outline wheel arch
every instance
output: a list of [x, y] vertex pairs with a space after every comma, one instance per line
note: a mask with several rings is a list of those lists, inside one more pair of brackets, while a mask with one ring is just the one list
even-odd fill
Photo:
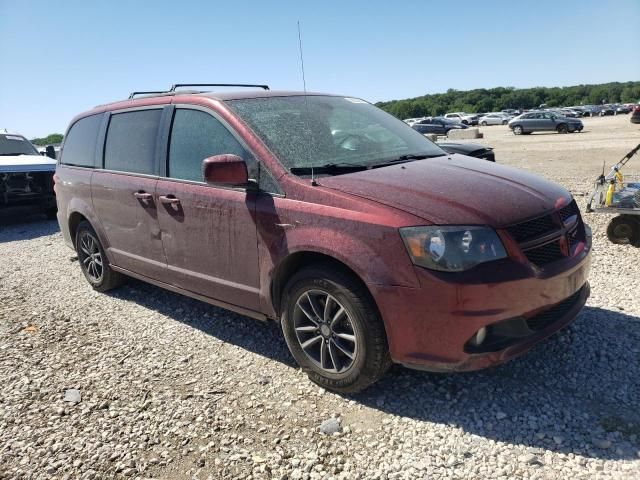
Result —
[[277, 317], [279, 319], [282, 312], [282, 298], [286, 285], [295, 273], [304, 268], [316, 265], [325, 266], [330, 266], [352, 277], [356, 280], [369, 295], [372, 302], [377, 307], [377, 305], [366, 283], [358, 273], [353, 268], [342, 261], [327, 254], [308, 250], [292, 252], [280, 262], [275, 268], [271, 277], [270, 288], [269, 290], [271, 302]]
[[75, 244], [77, 228], [82, 221], [86, 221], [90, 223], [86, 216], [79, 212], [75, 211], [69, 215], [68, 223], [69, 233], [74, 247], [76, 246]]

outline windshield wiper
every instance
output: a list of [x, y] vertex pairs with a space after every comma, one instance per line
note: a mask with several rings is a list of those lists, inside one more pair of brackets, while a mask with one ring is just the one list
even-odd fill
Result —
[[334, 163], [325, 164], [314, 166], [294, 167], [290, 168], [290, 172], [296, 175], [307, 175], [312, 173], [329, 174], [347, 173], [365, 170], [371, 167], [364, 164]]
[[408, 154], [402, 155], [392, 160], [387, 161], [386, 163], [392, 163], [401, 161], [416, 160], [420, 160], [429, 158], [433, 158], [445, 155], [444, 153], [442, 154]]
[[388, 166], [399, 163], [409, 162], [415, 160], [421, 160], [430, 158], [434, 158], [446, 155], [446, 153], [441, 154], [407, 154], [399, 156], [399, 157], [376, 164], [371, 165], [371, 168], [378, 168]]

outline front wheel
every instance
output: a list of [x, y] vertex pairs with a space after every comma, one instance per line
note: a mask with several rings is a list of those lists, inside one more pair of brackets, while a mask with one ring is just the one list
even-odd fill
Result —
[[487, 122], [486, 121], [482, 121], [484, 122], [481, 122], [481, 126], [485, 126], [485, 127], [487, 126]]
[[567, 125], [563, 124], [561, 124], [557, 126], [557, 132], [560, 134], [564, 134], [568, 133], [568, 129]]
[[521, 135], [523, 132], [523, 128], [519, 125], [517, 125], [513, 127], [513, 133], [516, 135]]
[[78, 226], [75, 238], [75, 244], [81, 269], [86, 279], [95, 290], [102, 292], [108, 291], [122, 284], [124, 279], [123, 275], [117, 272], [112, 269], [101, 244], [93, 228], [87, 221], [83, 221]]
[[391, 364], [386, 336], [382, 320], [367, 290], [352, 276], [337, 270], [318, 266], [306, 268], [295, 274], [286, 286], [283, 301], [282, 328], [287, 345], [296, 361], [314, 382], [326, 389], [342, 393], [354, 393], [362, 390], [382, 377]]

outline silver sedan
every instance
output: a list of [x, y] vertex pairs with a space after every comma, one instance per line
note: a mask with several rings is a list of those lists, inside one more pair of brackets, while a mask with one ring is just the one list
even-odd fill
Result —
[[503, 114], [499, 113], [491, 113], [484, 116], [479, 119], [479, 124], [483, 126], [492, 125], [507, 125], [508, 121], [509, 121], [509, 117]]

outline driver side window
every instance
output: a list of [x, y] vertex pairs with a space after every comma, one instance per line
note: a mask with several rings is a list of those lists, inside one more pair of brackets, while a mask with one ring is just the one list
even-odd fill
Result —
[[255, 159], [242, 146], [223, 124], [211, 115], [203, 111], [188, 109], [176, 109], [173, 120], [170, 137], [169, 156], [167, 176], [171, 178], [196, 181], [202, 182], [202, 161], [208, 157], [221, 154], [234, 154], [244, 159], [247, 164], [249, 178], [257, 178], [257, 167]]

